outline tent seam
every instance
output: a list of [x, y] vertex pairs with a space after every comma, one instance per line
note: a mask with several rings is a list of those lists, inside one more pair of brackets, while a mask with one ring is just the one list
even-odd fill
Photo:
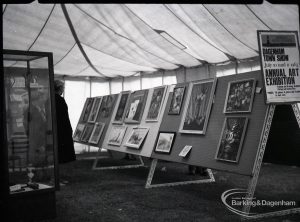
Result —
[[245, 43], [243, 42], [238, 38], [223, 25], [210, 11], [210, 10], [206, 8], [204, 4], [202, 4], [203, 6], [211, 15], [225, 30], [229, 33], [237, 40], [245, 46], [250, 49], [256, 53], [258, 53], [256, 50], [249, 46]]
[[33, 46], [43, 31], [50, 18], [50, 16], [51, 16], [56, 5], [57, 4], [54, 4], [45, 22], [38, 34], [37, 36], [33, 42], [30, 46], [27, 51], [29, 51]]
[[249, 12], [250, 10], [252, 14], [263, 24], [268, 28], [271, 30], [273, 29], [269, 27], [256, 13], [247, 5], [244, 5], [248, 8]]
[[54, 66], [55, 66], [63, 60], [72, 50], [75, 46], [76, 45], [76, 41], [74, 44], [67, 52], [59, 61], [54, 64]]

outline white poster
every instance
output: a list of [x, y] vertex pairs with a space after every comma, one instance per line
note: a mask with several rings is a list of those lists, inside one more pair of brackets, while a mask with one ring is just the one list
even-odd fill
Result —
[[258, 39], [260, 52], [262, 72], [263, 71], [267, 104], [274, 103], [291, 103], [300, 101], [300, 86], [299, 63], [299, 45], [297, 31], [258, 31]]

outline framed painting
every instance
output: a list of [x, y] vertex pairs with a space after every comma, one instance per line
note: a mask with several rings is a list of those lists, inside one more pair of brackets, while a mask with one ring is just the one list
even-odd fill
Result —
[[111, 131], [109, 135], [108, 142], [109, 145], [120, 146], [121, 146], [124, 136], [126, 132], [127, 126], [121, 126], [113, 125], [111, 129]]
[[234, 163], [238, 163], [244, 138], [245, 135], [248, 122], [248, 117], [235, 116], [233, 117], [226, 117], [223, 126], [221, 136], [219, 142], [217, 151], [215, 157], [215, 159]]
[[90, 113], [93, 103], [94, 98], [87, 98], [84, 106], [81, 118], [82, 123], [83, 122], [87, 122], [88, 118], [90, 114]]
[[98, 111], [97, 122], [100, 122], [101, 119], [105, 119], [108, 118], [112, 111], [115, 100], [115, 95], [107, 95], [103, 97], [102, 96], [102, 100], [99, 112]]
[[105, 124], [106, 123], [96, 123], [93, 128], [91, 135], [88, 142], [94, 144], [98, 144], [100, 138], [102, 134]]
[[157, 121], [160, 113], [161, 108], [165, 93], [166, 86], [160, 86], [162, 87], [158, 87], [154, 88], [150, 104], [146, 119], [146, 121]]
[[90, 123], [86, 124], [82, 134], [81, 141], [82, 142], [88, 142], [89, 139], [91, 135], [93, 128], [94, 128], [94, 124]]
[[168, 113], [170, 115], [179, 115], [181, 110], [182, 102], [184, 97], [185, 91], [185, 86], [178, 86], [174, 88], [170, 105]]
[[130, 134], [126, 143], [125, 142], [125, 146], [137, 149], [140, 149], [141, 145], [146, 137], [149, 130], [149, 128], [145, 128], [135, 127], [137, 128], [133, 128]]
[[83, 132], [85, 125], [83, 124], [78, 124], [74, 133], [73, 138], [73, 139], [75, 142], [79, 142]]
[[113, 123], [118, 124], [122, 124], [125, 116], [125, 112], [126, 106], [128, 102], [128, 100], [130, 96], [130, 91], [125, 91], [127, 92], [122, 92], [121, 95], [120, 102], [119, 102], [115, 117], [114, 116]]
[[210, 79], [208, 80], [204, 80], [190, 83], [188, 95], [185, 104], [184, 110], [179, 129], [179, 132], [183, 133], [196, 134], [205, 134], [213, 101], [214, 91], [215, 91], [216, 79]]
[[94, 98], [93, 106], [92, 106], [88, 120], [88, 122], [95, 122], [97, 117], [97, 115], [99, 111], [102, 99], [102, 97], [98, 97]]
[[144, 108], [147, 98], [148, 90], [138, 90], [140, 91], [136, 91], [130, 95], [130, 99], [128, 105], [126, 109], [125, 119], [124, 122], [127, 123], [139, 123], [142, 117]]
[[225, 104], [224, 109], [224, 113], [240, 113], [251, 112], [256, 84], [256, 80], [254, 79], [245, 79], [247, 80], [232, 81], [228, 83], [228, 85]]
[[159, 132], [156, 142], [155, 148], [154, 151], [158, 153], [168, 154], [170, 153], [174, 143], [176, 135], [176, 132], [161, 132], [163, 131]]

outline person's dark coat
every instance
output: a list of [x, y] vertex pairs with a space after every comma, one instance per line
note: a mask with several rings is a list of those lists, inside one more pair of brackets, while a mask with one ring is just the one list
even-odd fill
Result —
[[59, 163], [65, 163], [70, 162], [76, 160], [76, 159], [73, 140], [72, 135], [72, 129], [69, 118], [68, 112], [68, 108], [64, 98], [57, 94], [55, 94], [56, 109], [57, 129], [57, 135], [58, 153], [58, 157]]

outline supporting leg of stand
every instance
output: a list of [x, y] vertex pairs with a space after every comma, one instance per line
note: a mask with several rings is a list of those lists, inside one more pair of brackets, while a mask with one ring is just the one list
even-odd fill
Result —
[[[93, 165], [92, 169], [95, 170], [106, 170], [119, 169], [123, 169], [136, 168], [143, 167], [145, 166], [143, 160], [141, 156], [138, 156], [140, 163], [136, 164], [127, 165], [119, 166], [115, 166], [101, 167], [97, 167], [97, 164], [99, 159], [96, 156], [96, 158]], [[108, 149], [109, 156], [113, 158], [113, 157], [110, 151]]]
[[157, 159], [153, 159], [151, 163], [151, 166], [148, 175], [146, 183], [145, 188], [153, 188], [158, 187], [173, 186], [190, 184], [203, 183], [208, 183], [215, 182], [215, 179], [211, 170], [212, 169], [207, 169], [207, 172], [209, 176], [209, 178], [207, 179], [194, 180], [186, 181], [175, 182], [158, 184], [155, 184], [151, 185], [152, 181], [156, 167], [158, 161]]

